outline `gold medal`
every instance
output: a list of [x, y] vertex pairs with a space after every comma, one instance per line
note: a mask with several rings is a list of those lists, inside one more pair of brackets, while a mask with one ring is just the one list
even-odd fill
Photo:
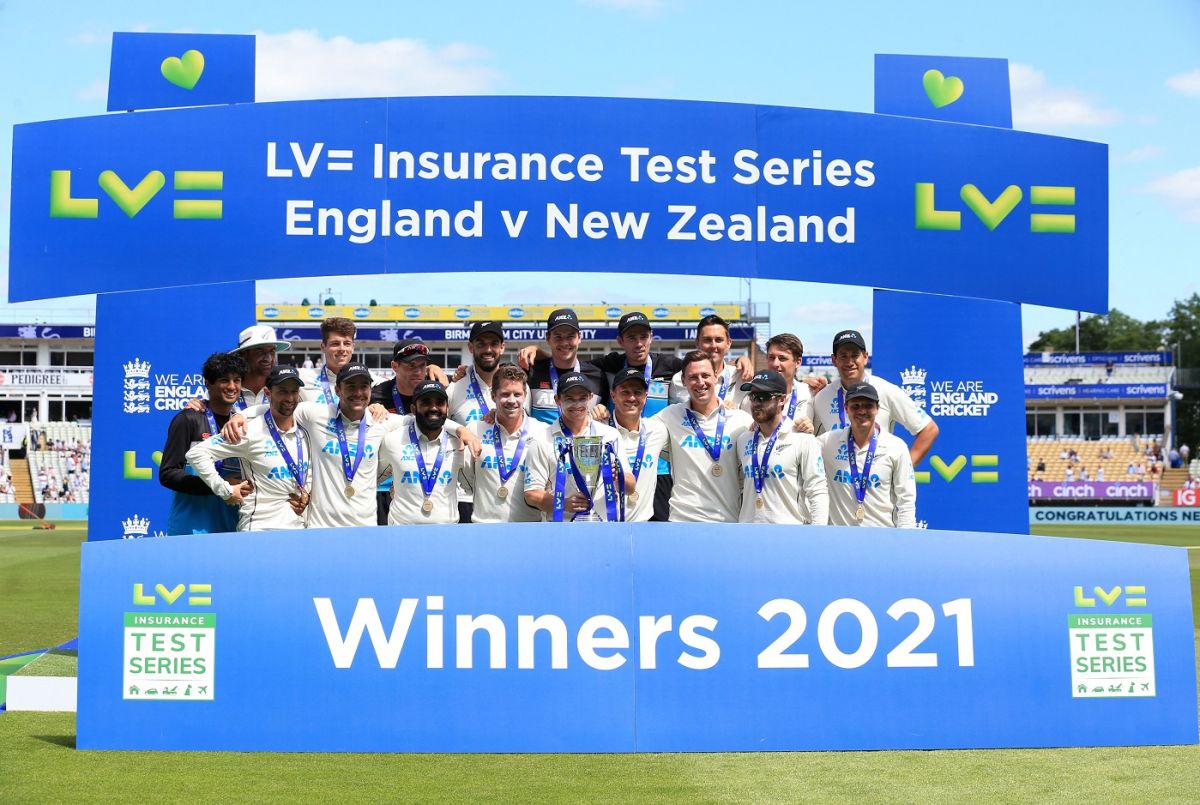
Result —
[[855, 514], [855, 518], [858, 523], [863, 523], [865, 516], [865, 510], [864, 506], [860, 503], [857, 507]]
[[352, 485], [348, 484], [345, 488], [345, 495], [348, 497], [352, 497], [355, 495], [355, 491]]
[[432, 500], [428, 497], [426, 497], [422, 505], [422, 511], [426, 514], [432, 513], [434, 506]]
[[509, 491], [507, 487], [502, 486], [497, 490], [497, 495], [500, 500], [504, 500], [508, 497]]
[[761, 496], [757, 496], [755, 500], [755, 507], [758, 509], [763, 509], [765, 505], [763, 498]]
[[635, 490], [627, 493], [626, 498], [627, 502], [631, 504], [636, 504], [639, 498], [639, 493]]
[[722, 468], [718, 463], [714, 463], [711, 468], [711, 474], [715, 477], [720, 477], [723, 472]]

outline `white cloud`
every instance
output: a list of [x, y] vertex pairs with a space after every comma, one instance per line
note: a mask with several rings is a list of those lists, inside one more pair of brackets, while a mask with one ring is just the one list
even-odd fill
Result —
[[363, 43], [341, 36], [324, 39], [315, 31], [297, 30], [282, 34], [257, 33], [257, 59], [256, 96], [259, 101], [438, 94], [477, 94], [491, 90], [499, 78], [499, 73], [485, 62], [489, 55], [486, 51], [468, 44], [454, 43], [441, 47], [433, 47], [418, 39], [392, 39]]
[[94, 32], [86, 31], [71, 36], [68, 41], [71, 45], [88, 46], [98, 44], [102, 41], [102, 37]]
[[1156, 158], [1165, 154], [1165, 148], [1158, 145], [1146, 145], [1134, 149], [1124, 155], [1121, 159], [1126, 162], [1140, 162]]
[[1117, 110], [1102, 107], [1096, 97], [1077, 89], [1051, 85], [1042, 72], [1028, 65], [1010, 62], [1010, 80], [1012, 95], [1014, 128], [1023, 129], [1049, 131], [1082, 127], [1097, 127], [1109, 125], [1120, 121], [1122, 117]]
[[106, 77], [92, 82], [82, 89], [77, 95], [78, 99], [84, 101], [107, 100], [108, 94], [108, 85]]
[[583, 5], [617, 11], [628, 11], [646, 15], [652, 15], [663, 11], [666, 7], [664, 0], [582, 0]]
[[1200, 167], [1193, 167], [1160, 177], [1149, 182], [1141, 190], [1156, 195], [1178, 210], [1181, 218], [1186, 221], [1200, 222]]
[[1193, 96], [1200, 96], [1200, 68], [1188, 72], [1174, 75], [1169, 77], [1165, 82], [1167, 87], [1181, 94]]

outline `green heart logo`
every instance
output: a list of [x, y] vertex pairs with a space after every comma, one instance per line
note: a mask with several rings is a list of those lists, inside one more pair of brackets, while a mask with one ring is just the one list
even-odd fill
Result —
[[130, 219], [135, 216], [165, 184], [165, 175], [157, 170], [150, 172], [131, 190], [113, 170], [106, 170], [99, 175], [98, 184]]
[[192, 49], [183, 53], [181, 57], [170, 56], [162, 61], [160, 69], [163, 77], [171, 83], [186, 90], [192, 90], [203, 73], [205, 62], [203, 54], [199, 50]]
[[975, 185], [967, 184], [962, 187], [960, 194], [961, 199], [972, 209], [977, 216], [990, 230], [994, 230], [1015, 207], [1021, 200], [1023, 196], [1021, 189], [1015, 185], [1009, 185], [997, 198], [994, 202], [989, 201]]
[[945, 77], [941, 71], [932, 68], [923, 75], [923, 86], [926, 93], [935, 108], [941, 108], [958, 100], [964, 92], [964, 85], [962, 80], [955, 76]]

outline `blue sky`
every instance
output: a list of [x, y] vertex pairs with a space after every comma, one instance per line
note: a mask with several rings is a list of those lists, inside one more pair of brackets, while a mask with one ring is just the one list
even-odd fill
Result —
[[[11, 126], [16, 123], [104, 113], [111, 34], [115, 31], [258, 33], [258, 99], [263, 100], [417, 94], [505, 94], [627, 96], [758, 103], [871, 112], [875, 52], [1009, 58], [1016, 128], [1107, 143], [1110, 147], [1110, 297], [1112, 304], [1141, 319], [1163, 316], [1173, 300], [1200, 289], [1200, 2], [1057, 2], [1014, 0], [994, 4], [753, 2], [729, 3], [680, 0], [564, 0], [560, 2], [330, 3], [326, 2], [66, 3], [0, 0], [0, 274], [7, 278]], [[746, 282], [725, 278], [653, 279], [587, 274], [499, 274], [491, 298], [464, 300], [450, 276], [303, 279], [259, 284], [260, 301], [296, 301], [331, 288], [342, 301], [416, 303], [597, 301], [708, 302], [746, 299]], [[813, 352], [823, 352], [834, 331], [851, 325], [870, 330], [870, 290], [822, 284], [755, 280], [753, 299], [771, 302], [774, 331], [796, 331]], [[92, 307], [90, 297], [56, 301], [3, 306], [3, 319], [62, 319]], [[1074, 313], [1027, 306], [1023, 314], [1027, 341], [1040, 329], [1073, 323]]]

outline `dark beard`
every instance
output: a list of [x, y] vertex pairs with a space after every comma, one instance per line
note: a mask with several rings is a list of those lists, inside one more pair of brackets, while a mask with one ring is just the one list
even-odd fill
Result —
[[414, 412], [414, 416], [419, 429], [424, 432], [440, 430], [445, 423], [446, 417], [439, 413], [430, 413]]

